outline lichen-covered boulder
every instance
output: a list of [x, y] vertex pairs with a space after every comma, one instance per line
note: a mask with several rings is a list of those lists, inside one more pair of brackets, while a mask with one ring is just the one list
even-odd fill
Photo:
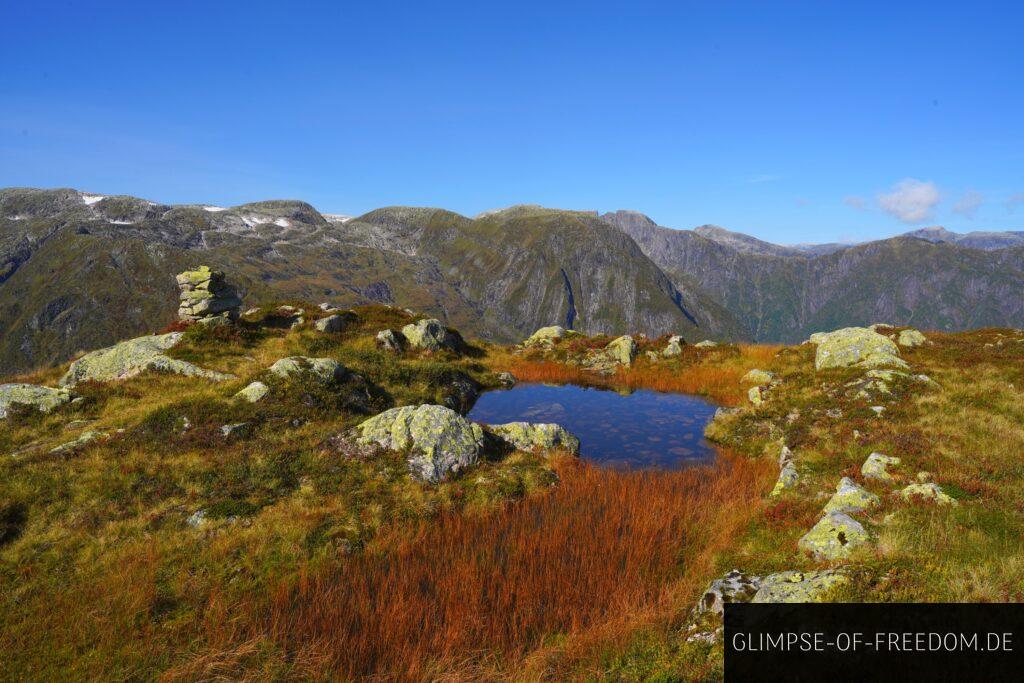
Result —
[[900, 458], [886, 455], [878, 452], [873, 452], [866, 459], [861, 468], [861, 475], [867, 479], [879, 481], [891, 481], [895, 478], [888, 471], [888, 466], [897, 466], [901, 462]]
[[847, 477], [843, 477], [837, 486], [836, 491], [824, 507], [824, 513], [840, 512], [850, 514], [866, 511], [881, 504], [878, 496], [866, 490]]
[[682, 354], [682, 346], [686, 343], [680, 335], [674, 335], [669, 338], [667, 346], [662, 352], [662, 355], [666, 357], [674, 357]]
[[250, 403], [254, 403], [259, 401], [265, 397], [269, 392], [269, 387], [261, 381], [253, 381], [234, 395], [235, 399], [248, 401]]
[[761, 581], [761, 577], [745, 574], [737, 569], [733, 569], [721, 577], [712, 581], [707, 588], [698, 602], [694, 610], [696, 614], [709, 613], [722, 616], [724, 612], [724, 605], [730, 603], [742, 603], [749, 602], [758, 591]]
[[551, 423], [539, 423], [514, 422], [488, 426], [487, 430], [518, 450], [549, 449], [561, 449], [566, 450], [574, 454], [578, 454], [580, 446], [579, 439], [559, 425]]
[[717, 342], [710, 340], [704, 340], [694, 345], [696, 349], [697, 348], [705, 349], [708, 348], [713, 348], [718, 346]]
[[516, 377], [510, 372], [505, 371], [498, 373], [497, 377], [500, 384], [505, 387], [511, 387], [516, 385], [517, 381]]
[[60, 386], [71, 387], [82, 381], [104, 382], [129, 378], [147, 371], [165, 372], [219, 381], [233, 378], [229, 375], [202, 368], [190, 362], [171, 358], [164, 353], [178, 342], [182, 333], [174, 332], [169, 334], [146, 336], [121, 342], [113, 346], [88, 353], [72, 363], [68, 371], [60, 380]]
[[799, 477], [797, 469], [792, 461], [787, 460], [782, 466], [779, 476], [775, 485], [769, 495], [773, 498], [784, 493], [785, 491], [794, 489], [799, 481]]
[[42, 412], [47, 413], [71, 401], [73, 396], [67, 389], [58, 389], [37, 385], [21, 383], [0, 384], [0, 419], [6, 418], [10, 409], [18, 405], [28, 406]]
[[775, 373], [759, 369], [750, 369], [741, 379], [741, 383], [746, 384], [750, 384], [758, 386], [765, 386], [773, 383], [776, 379]]
[[352, 319], [338, 314], [333, 314], [318, 320], [314, 323], [315, 329], [321, 332], [328, 333], [338, 333], [343, 331], [350, 323]]
[[579, 335], [580, 333], [573, 330], [568, 330], [558, 325], [542, 327], [537, 330], [523, 342], [523, 346], [548, 346], [561, 339]]
[[821, 602], [835, 589], [850, 583], [849, 577], [840, 572], [832, 570], [808, 571], [784, 571], [766, 576], [761, 580], [757, 591], [750, 601], [754, 603], [814, 603]]
[[843, 559], [849, 556], [854, 549], [869, 542], [868, 533], [861, 524], [845, 513], [836, 512], [827, 514], [809, 531], [799, 540], [798, 545], [800, 549], [813, 555], [818, 560], [832, 560]]
[[814, 370], [824, 370], [831, 368], [848, 368], [854, 366], [861, 368], [907, 368], [906, 361], [899, 357], [899, 349], [891, 339], [865, 328], [845, 328], [830, 333], [818, 342], [818, 347], [814, 357]]
[[326, 358], [315, 358], [300, 356], [281, 358], [269, 367], [268, 372], [283, 379], [293, 378], [304, 375], [308, 375], [322, 382], [343, 381], [349, 376], [349, 370], [334, 359]]
[[902, 330], [899, 334], [897, 340], [897, 345], [905, 347], [913, 347], [920, 346], [926, 343], [926, 338], [920, 331], [911, 328], [911, 329]]
[[401, 331], [407, 341], [411, 347], [434, 351], [442, 349], [458, 350], [461, 339], [437, 319], [425, 319], [403, 327]]
[[941, 505], [958, 505], [958, 501], [945, 493], [938, 484], [931, 482], [925, 483], [915, 483], [907, 486], [899, 492], [900, 497], [907, 501], [922, 500], [932, 502]]
[[609, 343], [605, 348], [605, 353], [615, 361], [625, 366], [630, 366], [636, 357], [638, 349], [636, 342], [630, 335], [623, 335]]
[[755, 406], [761, 405], [767, 397], [767, 393], [763, 387], [759, 386], [753, 386], [748, 389], [748, 400]]
[[886, 337], [866, 328], [856, 327], [848, 327], [829, 333], [819, 341], [816, 352], [815, 365], [816, 370], [854, 366], [870, 368], [881, 367], [907, 367], [907, 363], [899, 357], [899, 350], [895, 343]]
[[386, 329], [378, 332], [375, 338], [377, 347], [383, 350], [395, 353], [399, 353], [404, 349], [405, 343], [405, 339], [398, 333], [390, 329]]
[[376, 444], [386, 449], [408, 453], [406, 459], [413, 476], [434, 483], [442, 481], [477, 463], [484, 440], [484, 433], [480, 426], [470, 422], [453, 410], [436, 404], [393, 408], [369, 419], [357, 426], [358, 442], [364, 444]]
[[470, 376], [460, 371], [452, 370], [445, 372], [438, 378], [440, 403], [464, 415], [470, 411], [480, 395], [480, 385]]

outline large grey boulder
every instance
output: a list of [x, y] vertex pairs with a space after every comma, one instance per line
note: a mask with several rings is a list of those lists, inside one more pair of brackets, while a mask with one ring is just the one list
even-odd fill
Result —
[[566, 450], [574, 454], [578, 454], [580, 446], [580, 440], [558, 424], [550, 423], [539, 423], [514, 422], [505, 424], [489, 425], [487, 430], [518, 450], [527, 451], [537, 449], [545, 450], [556, 449]]
[[436, 319], [426, 319], [404, 326], [401, 331], [403, 335], [411, 347], [434, 351], [442, 349], [458, 350], [460, 343], [460, 338]]
[[234, 395], [234, 399], [244, 400], [250, 403], [255, 403], [263, 399], [269, 393], [270, 389], [265, 383], [258, 381], [253, 381]]
[[59, 382], [61, 386], [72, 387], [82, 381], [104, 382], [129, 378], [147, 371], [163, 372], [218, 381], [232, 379], [230, 375], [202, 368], [192, 363], [168, 357], [164, 352], [174, 346], [180, 340], [181, 332], [147, 336], [121, 342], [110, 347], [91, 352], [74, 361]]
[[681, 355], [683, 350], [682, 347], [685, 343], [682, 336], [674, 335], [670, 337], [665, 349], [662, 351], [662, 355], [666, 357], [673, 357]]
[[406, 459], [413, 476], [432, 483], [443, 481], [478, 462], [484, 439], [484, 432], [480, 426], [470, 422], [453, 410], [437, 405], [395, 407], [363, 422], [356, 427], [359, 444], [375, 444], [387, 449], [406, 453]]
[[375, 338], [377, 347], [383, 350], [395, 353], [399, 353], [404, 349], [405, 343], [404, 337], [394, 331], [389, 329], [385, 329], [378, 332]]
[[343, 331], [351, 322], [350, 318], [337, 314], [333, 314], [318, 320], [314, 323], [315, 329], [321, 332], [330, 333], [338, 333]]
[[609, 343], [605, 348], [605, 353], [611, 358], [618, 363], [625, 366], [630, 366], [636, 357], [638, 350], [636, 342], [630, 335], [623, 335]]
[[0, 419], [6, 418], [10, 410], [17, 405], [27, 406], [42, 412], [47, 413], [71, 401], [73, 396], [68, 390], [23, 383], [0, 384]]
[[869, 329], [860, 327], [850, 327], [831, 332], [819, 338], [816, 352], [815, 365], [816, 370], [856, 366], [866, 368], [889, 367], [907, 368], [907, 363], [899, 357], [899, 350], [896, 344], [890, 339]]
[[223, 272], [213, 270], [204, 265], [192, 270], [179, 273], [176, 278], [180, 291], [179, 318], [188, 321], [206, 321], [218, 318], [222, 320], [236, 320], [239, 316], [239, 309], [242, 302], [233, 286], [227, 283]]
[[522, 344], [526, 346], [549, 346], [562, 339], [573, 336], [579, 336], [578, 332], [561, 327], [556, 325], [543, 327], [537, 330], [528, 338]]
[[344, 381], [349, 375], [349, 370], [337, 361], [330, 358], [316, 358], [301, 356], [281, 358], [269, 367], [268, 372], [283, 379], [288, 379], [303, 376], [310, 376], [321, 382]]

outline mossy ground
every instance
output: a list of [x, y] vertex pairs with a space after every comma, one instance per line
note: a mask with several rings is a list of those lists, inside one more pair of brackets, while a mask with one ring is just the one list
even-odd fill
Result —
[[[797, 551], [797, 539], [813, 524], [840, 477], [848, 475], [882, 498], [882, 506], [862, 518], [875, 540], [849, 562], [854, 582], [834, 599], [882, 601], [1021, 601], [1024, 589], [1024, 335], [1004, 329], [928, 337], [932, 344], [902, 352], [916, 373], [928, 374], [939, 386], [895, 380], [881, 417], [871, 410], [876, 401], [853, 397], [845, 385], [863, 375], [851, 369], [814, 373], [813, 347], [722, 346], [711, 349], [684, 348], [683, 356], [650, 362], [643, 352], [663, 348], [665, 340], [644, 340], [635, 366], [601, 377], [566, 362], [606, 340], [578, 339], [547, 354], [479, 344], [467, 354], [409, 352], [397, 357], [375, 349], [376, 330], [400, 327], [414, 318], [394, 308], [365, 307], [346, 331], [328, 336], [310, 328], [319, 311], [306, 306], [306, 328], [289, 330], [267, 325], [268, 307], [234, 328], [189, 328], [173, 355], [237, 377], [223, 384], [154, 373], [121, 383], [77, 387], [86, 400], [45, 415], [20, 411], [0, 425], [0, 650], [6, 654], [2, 677], [10, 679], [197, 678], [285, 679], [330, 674], [331, 658], [311, 664], [315, 648], [240, 615], [260, 615], [260, 604], [282, 605], [312, 577], [344, 569], [351, 558], [385, 557], [422, 532], [452, 516], [484, 519], [556, 489], [607, 490], [610, 480], [585, 475], [539, 455], [516, 453], [437, 487], [412, 481], [399, 454], [361, 452], [334, 438], [365, 416], [333, 392], [266, 378], [263, 370], [282, 356], [330, 356], [365, 377], [372, 389], [370, 409], [439, 400], [439, 382], [456, 370], [487, 386], [497, 386], [496, 372], [510, 370], [522, 378], [698, 392], [727, 405], [744, 405], [747, 390], [738, 379], [753, 367], [774, 371], [781, 379], [764, 402], [727, 420], [717, 435], [737, 463], [704, 483], [710, 497], [731, 484], [751, 493], [704, 511], [694, 499], [686, 540], [659, 546], [658, 571], [615, 617], [596, 610], [575, 627], [535, 633], [504, 652], [467, 652], [419, 669], [420, 674], [472, 679], [714, 680], [721, 677], [721, 647], [684, 641], [690, 608], [706, 581], [736, 566], [754, 574], [823, 566]], [[944, 507], [898, 500], [892, 493], [926, 470], [960, 505]], [[794, 492], [768, 499], [777, 469], [773, 462], [783, 441], [794, 451], [801, 479]], [[894, 484], [862, 480], [859, 467], [872, 450], [901, 457]], [[258, 404], [235, 402], [231, 395], [256, 378], [269, 382], [272, 393]], [[49, 453], [89, 429], [107, 437], [71, 452]], [[17, 380], [53, 384], [63, 370], [55, 367]], [[627, 498], [634, 479], [615, 480]], [[225, 437], [221, 426], [242, 423], [247, 425]], [[206, 519], [196, 527], [187, 521], [201, 509]]]

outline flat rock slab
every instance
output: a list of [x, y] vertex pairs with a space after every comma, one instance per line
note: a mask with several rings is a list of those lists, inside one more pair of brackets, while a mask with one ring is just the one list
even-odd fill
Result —
[[88, 353], [72, 363], [68, 371], [60, 380], [60, 386], [71, 387], [83, 381], [105, 382], [130, 378], [147, 371], [164, 372], [218, 381], [232, 379], [230, 375], [202, 368], [192, 363], [168, 357], [163, 353], [179, 341], [182, 333], [176, 332], [167, 334], [146, 336], [121, 342], [113, 346]]
[[6, 418], [11, 408], [19, 405], [28, 406], [42, 412], [47, 413], [71, 401], [73, 395], [66, 389], [58, 389], [37, 385], [21, 383], [0, 384], [0, 419]]
[[847, 576], [837, 571], [824, 570], [807, 572], [797, 571], [785, 571], [764, 577], [751, 601], [755, 603], [811, 603], [820, 602], [833, 590], [850, 582]]

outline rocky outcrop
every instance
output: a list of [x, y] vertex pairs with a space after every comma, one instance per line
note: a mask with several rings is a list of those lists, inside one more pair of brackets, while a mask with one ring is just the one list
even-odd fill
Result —
[[807, 572], [799, 571], [785, 571], [770, 575], [763, 579], [751, 601], [755, 603], [821, 603], [833, 590], [850, 583], [849, 577], [839, 571], [829, 570]]
[[526, 451], [538, 449], [546, 450], [553, 449], [560, 449], [568, 451], [574, 454], [578, 454], [580, 446], [580, 440], [558, 424], [544, 423], [513, 422], [509, 423], [488, 426], [487, 430], [509, 444], [516, 449]]
[[897, 340], [897, 345], [904, 347], [913, 347], [920, 346], [926, 343], [926, 338], [920, 331], [911, 328], [911, 329], [902, 330], [899, 334]]
[[242, 302], [233, 286], [227, 283], [223, 272], [211, 269], [206, 265], [180, 273], [176, 277], [180, 292], [179, 318], [188, 321], [236, 320], [239, 315], [239, 309]]
[[315, 329], [321, 332], [328, 333], [339, 333], [345, 330], [351, 322], [351, 318], [340, 314], [333, 314], [318, 320], [314, 323]]
[[523, 346], [549, 346], [564, 338], [572, 336], [578, 336], [579, 333], [571, 330], [567, 330], [560, 326], [546, 326], [538, 329], [529, 337], [523, 342]]
[[470, 411], [479, 397], [481, 387], [473, 378], [461, 371], [451, 370], [442, 374], [437, 381], [440, 387], [439, 394], [442, 404], [464, 415]]
[[809, 553], [819, 560], [835, 560], [847, 558], [855, 548], [865, 544], [870, 540], [867, 532], [861, 524], [845, 513], [840, 512], [828, 513], [809, 531], [799, 540], [798, 547], [802, 550]]
[[893, 341], [884, 336], [866, 328], [852, 327], [834, 331], [818, 338], [815, 365], [816, 370], [856, 366], [867, 368], [890, 367], [906, 368], [908, 364], [899, 357], [899, 349]]
[[47, 413], [71, 401], [73, 396], [67, 389], [58, 389], [37, 385], [21, 383], [0, 384], [0, 419], [6, 418], [11, 410], [18, 406], [25, 406], [42, 412]]
[[147, 336], [125, 341], [110, 347], [88, 353], [72, 363], [67, 372], [60, 380], [60, 386], [71, 387], [83, 381], [105, 382], [130, 378], [147, 371], [162, 372], [219, 381], [230, 379], [231, 375], [202, 368], [192, 363], [169, 357], [163, 353], [173, 347], [181, 339], [181, 332]]
[[824, 513], [843, 513], [852, 514], [866, 511], [881, 504], [878, 496], [866, 490], [847, 477], [843, 477], [837, 486], [836, 491], [824, 507]]
[[77, 438], [71, 441], [63, 443], [51, 449], [49, 454], [65, 454], [74, 452], [90, 444], [106, 437], [106, 433], [92, 430], [86, 430], [80, 434]]
[[424, 319], [412, 324], [407, 325], [402, 328], [402, 333], [409, 345], [413, 348], [435, 351], [442, 349], [457, 351], [461, 345], [461, 338], [451, 330], [443, 325], [438, 319]]
[[901, 462], [900, 458], [876, 452], [872, 452], [866, 459], [861, 468], [861, 473], [864, 478], [879, 481], [893, 481], [894, 477], [888, 471], [888, 467], [899, 465]]
[[398, 353], [402, 352], [405, 346], [405, 339], [401, 334], [389, 329], [385, 329], [378, 332], [375, 338], [376, 345], [380, 349], [394, 353]]
[[695, 348], [706, 349], [717, 347], [718, 343], [714, 341], [710, 340], [704, 340], [695, 344]]
[[404, 452], [411, 473], [417, 478], [434, 483], [446, 480], [478, 462], [484, 440], [484, 434], [481, 426], [471, 423], [452, 409], [436, 405], [394, 407], [357, 425], [358, 443], [375, 444], [389, 450]]
[[638, 350], [635, 340], [630, 335], [623, 335], [609, 343], [605, 348], [605, 353], [614, 361], [624, 366], [631, 366], [636, 357]]
[[958, 501], [945, 493], [939, 485], [934, 483], [929, 482], [927, 483], [914, 483], [904, 488], [899, 492], [899, 496], [904, 500], [909, 501], [919, 500], [931, 502], [941, 505], [958, 505]]
[[762, 578], [758, 576], [746, 575], [738, 569], [733, 569], [720, 578], [712, 581], [698, 602], [695, 610], [696, 614], [708, 613], [720, 616], [724, 615], [724, 606], [729, 603], [742, 603], [749, 602], [758, 591]]
[[314, 358], [302, 356], [294, 356], [280, 359], [268, 368], [268, 372], [282, 379], [289, 379], [304, 376], [309, 376], [323, 383], [344, 381], [349, 375], [349, 370], [332, 358]]

